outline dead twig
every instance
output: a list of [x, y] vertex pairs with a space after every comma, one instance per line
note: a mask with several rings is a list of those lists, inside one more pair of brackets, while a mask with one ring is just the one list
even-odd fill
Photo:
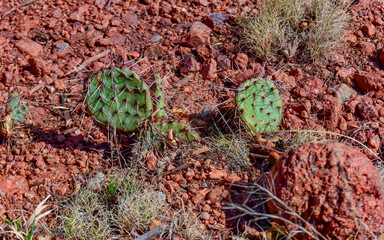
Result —
[[8, 15], [12, 13], [13, 12], [18, 9], [34, 2], [36, 1], [34, 0], [30, 0], [28, 1], [27, 1], [16, 6], [12, 8], [8, 11], [3, 14], [2, 18], [3, 18]]
[[91, 63], [107, 55], [110, 51], [109, 49], [92, 57], [82, 63], [81, 65], [65, 74], [65, 76], [67, 76], [71, 74], [75, 73], [84, 69]]
[[30, 90], [29, 95], [30, 95], [36, 91], [42, 88], [46, 83], [46, 81], [43, 81], [37, 85], [32, 89]]

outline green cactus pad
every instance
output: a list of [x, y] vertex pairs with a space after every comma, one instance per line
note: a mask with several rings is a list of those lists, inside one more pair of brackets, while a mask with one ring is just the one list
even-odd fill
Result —
[[275, 131], [280, 123], [282, 116], [282, 109], [283, 103], [276, 85], [271, 80], [260, 78], [253, 79], [243, 82], [239, 87], [235, 100], [238, 106], [238, 111], [241, 118], [254, 133], [261, 133]]
[[13, 123], [16, 124], [23, 120], [24, 120], [25, 116], [29, 109], [29, 107], [23, 102], [21, 102], [19, 96], [17, 92], [13, 92], [6, 107], [6, 111], [12, 114]]
[[27, 106], [25, 102], [20, 101], [19, 95], [17, 92], [13, 92], [13, 93], [9, 99], [7, 104], [6, 107], [6, 116], [0, 125], [0, 134], [7, 138], [11, 137], [13, 126], [20, 122], [24, 119], [26, 114], [29, 110], [29, 106]]
[[148, 86], [142, 81], [138, 75], [128, 70], [123, 70], [118, 68], [105, 70], [101, 75], [96, 75], [91, 78], [89, 84], [89, 90], [86, 98], [88, 106], [88, 110], [99, 122], [121, 131], [133, 131], [137, 129], [139, 123], [145, 118], [149, 117], [152, 112], [152, 103]]
[[160, 118], [164, 116], [165, 116], [165, 109], [164, 111], [165, 104], [165, 100], [164, 95], [162, 91], [162, 79], [161, 79], [159, 74], [155, 74], [154, 94], [154, 100], [155, 110], [156, 114], [155, 117]]
[[191, 142], [195, 140], [199, 139], [199, 137], [197, 133], [192, 130], [190, 125], [185, 123], [175, 122], [166, 122], [164, 123], [160, 123], [155, 125], [155, 126], [160, 132], [163, 136], [169, 137], [170, 131], [172, 131], [173, 139], [177, 140], [179, 142]]

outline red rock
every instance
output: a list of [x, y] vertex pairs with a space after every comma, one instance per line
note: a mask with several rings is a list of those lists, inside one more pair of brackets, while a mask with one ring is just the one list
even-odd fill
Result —
[[185, 172], [184, 176], [189, 179], [194, 177], [195, 176], [195, 172], [191, 169], [188, 169], [186, 173]]
[[169, 171], [175, 168], [172, 164], [169, 164], [166, 169], [168, 170], [166, 171]]
[[360, 42], [359, 44], [360, 50], [361, 48], [361, 53], [366, 56], [370, 56], [375, 52], [376, 48], [374, 44], [369, 42]]
[[227, 181], [230, 183], [234, 183], [242, 180], [241, 179], [236, 173], [232, 173], [226, 178], [226, 182]]
[[375, 151], [378, 151], [381, 145], [381, 141], [379, 136], [376, 135], [374, 136], [370, 138], [369, 137], [368, 143], [368, 147], [369, 147]]
[[184, 46], [192, 47], [194, 48], [203, 45], [207, 44], [209, 38], [212, 30], [207, 26], [204, 24], [200, 22], [194, 22], [191, 26], [188, 33], [182, 37], [182, 41], [181, 41]]
[[205, 198], [210, 191], [208, 188], [202, 188], [204, 189], [200, 189], [199, 192], [199, 193], [203, 195], [204, 197]]
[[69, 54], [71, 52], [69, 44], [61, 40], [60, 40], [55, 43], [55, 48], [54, 53], [60, 58], [62, 58]]
[[384, 67], [384, 53], [383, 49], [382, 49], [379, 55], [379, 60], [382, 66], [383, 65]]
[[169, 191], [172, 193], [175, 191], [173, 184], [175, 182], [170, 181], [166, 181], [168, 182], [165, 182], [164, 187]]
[[156, 170], [156, 165], [157, 167], [158, 160], [153, 151], [149, 151], [147, 154], [146, 159], [147, 159], [146, 164], [147, 169], [150, 171], [152, 171]]
[[351, 78], [356, 71], [354, 68], [348, 68], [340, 67], [336, 67], [336, 76], [342, 80], [345, 81]]
[[201, 218], [199, 219], [205, 220], [209, 220], [210, 216], [210, 214], [206, 212], [202, 212], [199, 217]]
[[362, 27], [362, 30], [364, 34], [370, 37], [372, 37], [376, 32], [375, 26], [371, 24], [370, 25], [366, 25]]
[[189, 195], [187, 193], [183, 193], [181, 196], [181, 198], [182, 198], [184, 202], [188, 202], [189, 198]]
[[60, 188], [56, 189], [56, 193], [60, 196], [64, 196], [65, 195], [67, 191], [66, 187], [58, 187]]
[[209, 59], [203, 64], [202, 69], [202, 73], [203, 79], [216, 79], [217, 77], [217, 64], [215, 60], [213, 59]]
[[374, 120], [378, 118], [379, 114], [375, 106], [369, 102], [363, 101], [356, 105], [357, 112], [358, 112], [362, 119], [369, 120]]
[[218, 71], [224, 71], [230, 68], [231, 66], [231, 60], [225, 55], [219, 55], [216, 60], [217, 62]]
[[29, 191], [29, 188], [27, 180], [24, 177], [20, 176], [0, 176], [0, 198], [9, 197], [15, 194], [19, 194], [22, 195]]
[[63, 79], [58, 79], [54, 81], [54, 87], [57, 91], [61, 91], [67, 88], [66, 84], [64, 83]]
[[205, 204], [202, 209], [204, 211], [209, 213], [211, 210], [211, 209], [210, 205], [206, 204]]
[[123, 13], [122, 16], [122, 20], [126, 25], [128, 27], [135, 28], [138, 24], [139, 26], [140, 21], [137, 15], [133, 13]]
[[241, 70], [246, 68], [248, 63], [248, 56], [246, 54], [242, 53], [238, 53], [235, 58], [234, 61], [234, 65], [241, 69]]
[[[274, 194], [290, 208], [307, 222], [315, 224], [316, 228], [325, 238], [336, 239], [345, 239], [356, 234], [356, 239], [368, 239], [372, 232], [379, 233], [384, 225], [384, 204], [380, 175], [371, 162], [358, 148], [354, 148], [341, 143], [330, 143], [324, 144], [305, 144], [285, 154], [279, 162], [273, 167], [271, 175], [274, 179]], [[293, 214], [286, 214], [286, 209], [275, 201], [269, 201], [268, 206], [272, 214], [279, 214], [285, 219], [294, 222], [301, 222]], [[286, 224], [289, 233], [298, 229], [294, 225]], [[307, 225], [302, 224], [308, 231], [312, 231]], [[356, 226], [356, 219], [362, 225]], [[299, 240], [304, 238], [297, 236]], [[305, 239], [310, 239], [306, 235]], [[359, 227], [363, 225], [368, 227]]]
[[102, 38], [97, 41], [98, 45], [103, 46], [112, 46], [113, 44], [112, 39], [110, 38]]
[[9, 84], [14, 83], [17, 78], [16, 74], [14, 73], [16, 72], [10, 71], [6, 71], [3, 76], [1, 80], [3, 84]]
[[330, 61], [331, 61], [335, 64], [342, 66], [345, 65], [345, 60], [343, 55], [339, 54], [335, 53], [337, 54], [333, 54], [330, 59]]
[[383, 77], [376, 73], [371, 72], [369, 73], [356, 73], [354, 76], [354, 82], [357, 84], [358, 88], [364, 91], [383, 91], [384, 84], [384, 80]]
[[383, 25], [384, 23], [384, 22], [381, 18], [381, 16], [380, 18], [379, 16], [375, 18], [373, 22], [374, 25], [379, 26]]
[[191, 198], [193, 199], [191, 199], [193, 203], [197, 205], [202, 203], [204, 201], [204, 197], [203, 195], [198, 193], [197, 195], [196, 193], [196, 195]]
[[190, 56], [180, 61], [179, 66], [179, 70], [182, 76], [186, 76], [187, 75], [191, 72], [195, 72], [200, 70], [200, 64], [195, 58]]
[[54, 18], [58, 19], [62, 17], [62, 10], [59, 8], [56, 9], [51, 12], [51, 16]]
[[276, 80], [282, 88], [288, 91], [290, 91], [296, 87], [297, 87], [297, 85], [296, 80], [294, 76], [289, 76], [289, 75], [285, 73], [280, 73], [276, 79]]
[[321, 116], [325, 123], [324, 125], [329, 129], [333, 131], [337, 129], [339, 121], [339, 119], [343, 112], [342, 110], [343, 110], [342, 106], [339, 101], [338, 98], [329, 96], [327, 101], [324, 105], [323, 112]]
[[20, 39], [24, 37], [27, 37], [29, 32], [31, 28], [38, 26], [40, 23], [40, 21], [38, 20], [31, 20], [27, 19], [22, 24], [18, 25], [16, 31], [17, 31], [16, 35], [18, 39]]
[[299, 83], [299, 87], [298, 87], [293, 90], [293, 94], [297, 97], [312, 99], [315, 99], [323, 90], [323, 81], [320, 79], [316, 77], [312, 78], [306, 78], [302, 79]]
[[209, 178], [213, 180], [223, 180], [227, 175], [226, 171], [224, 170], [213, 169], [210, 173], [209, 171]]
[[185, 180], [181, 174], [173, 174], [175, 175], [171, 175], [171, 179], [175, 182], [177, 183], [184, 182], [185, 182]]
[[104, 7], [107, 2], [104, 0], [95, 0], [95, 5], [100, 9], [104, 8]]
[[21, 39], [23, 40], [19, 40], [15, 45], [19, 48], [19, 50], [31, 56], [37, 56], [43, 51], [43, 47], [39, 44], [29, 39]]
[[294, 77], [295, 77], [295, 79], [296, 81], [300, 81], [303, 77], [304, 73], [303, 75], [303, 70], [299, 68], [294, 68], [290, 71], [290, 75]]
[[42, 170], [46, 170], [47, 167], [42, 156], [37, 156], [35, 162], [35, 166], [38, 168]]
[[88, 15], [89, 13], [90, 6], [87, 4], [85, 4], [81, 6], [78, 8], [78, 10], [81, 14]]
[[210, 51], [207, 47], [203, 46], [200, 46], [196, 48], [196, 53], [197, 51], [198, 58], [200, 62], [204, 62], [210, 55]]
[[214, 189], [207, 194], [206, 199], [212, 203], [216, 203], [220, 201], [222, 198], [221, 193], [222, 195], [222, 190], [218, 188], [216, 188]]
[[132, 58], [136, 60], [141, 56], [139, 52], [128, 52], [127, 55], [127, 57]]
[[71, 13], [69, 17], [70, 20], [76, 22], [76, 21], [79, 22], [84, 22], [85, 20], [84, 16], [80, 11], [76, 11], [76, 12]]
[[45, 61], [42, 59], [38, 57], [31, 57], [29, 60], [30, 68], [31, 72], [37, 76], [41, 76], [49, 73], [51, 69], [50, 64], [49, 64]]
[[357, 42], [357, 38], [356, 35], [352, 34], [348, 34], [345, 38], [345, 41], [348, 41], [352, 43], [356, 43]]
[[36, 193], [33, 191], [29, 191], [24, 193], [24, 197], [28, 199], [30, 201], [31, 201], [36, 197]]
[[230, 14], [216, 13], [212, 13], [210, 14], [209, 14], [205, 21], [205, 25], [206, 24], [212, 29], [215, 31], [220, 32], [223, 28], [225, 23], [229, 21]]
[[211, 3], [207, 0], [195, 0], [194, 2], [200, 5], [205, 6], [209, 6], [210, 4]]
[[350, 98], [358, 95], [356, 91], [349, 86], [349, 85], [342, 83], [336, 87], [335, 96], [336, 97], [337, 97], [340, 103], [340, 104], [344, 104], [344, 102], [348, 101]]

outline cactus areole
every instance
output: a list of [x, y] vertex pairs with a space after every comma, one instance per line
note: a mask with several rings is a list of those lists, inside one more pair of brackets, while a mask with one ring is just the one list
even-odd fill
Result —
[[117, 68], [106, 70], [100, 74], [91, 77], [88, 88], [88, 93], [86, 99], [89, 113], [94, 116], [96, 120], [117, 130], [124, 131], [132, 131], [136, 130], [140, 122], [151, 115], [153, 106], [148, 86], [140, 78], [137, 74], [130, 71]]
[[249, 128], [255, 133], [260, 133], [276, 131], [279, 124], [280, 124], [282, 116], [282, 100], [279, 94], [279, 92], [275, 84], [271, 80], [260, 78], [253, 79], [243, 82], [239, 87], [235, 100], [238, 106], [239, 115]]

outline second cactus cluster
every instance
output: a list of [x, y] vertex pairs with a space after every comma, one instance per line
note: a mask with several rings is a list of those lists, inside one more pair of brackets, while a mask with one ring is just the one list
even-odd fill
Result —
[[167, 136], [170, 132], [180, 142], [187, 141], [191, 141], [199, 137], [192, 131], [190, 126], [185, 123], [165, 122], [160, 119], [165, 115], [164, 106], [164, 96], [162, 92], [161, 79], [157, 79], [152, 90], [148, 86], [137, 74], [127, 69], [114, 68], [106, 70], [99, 75], [95, 75], [90, 79], [86, 98], [89, 113], [95, 117], [95, 119], [101, 123], [117, 130], [131, 132], [136, 130], [143, 121], [155, 119], [153, 123], [153, 131], [159, 135]]

